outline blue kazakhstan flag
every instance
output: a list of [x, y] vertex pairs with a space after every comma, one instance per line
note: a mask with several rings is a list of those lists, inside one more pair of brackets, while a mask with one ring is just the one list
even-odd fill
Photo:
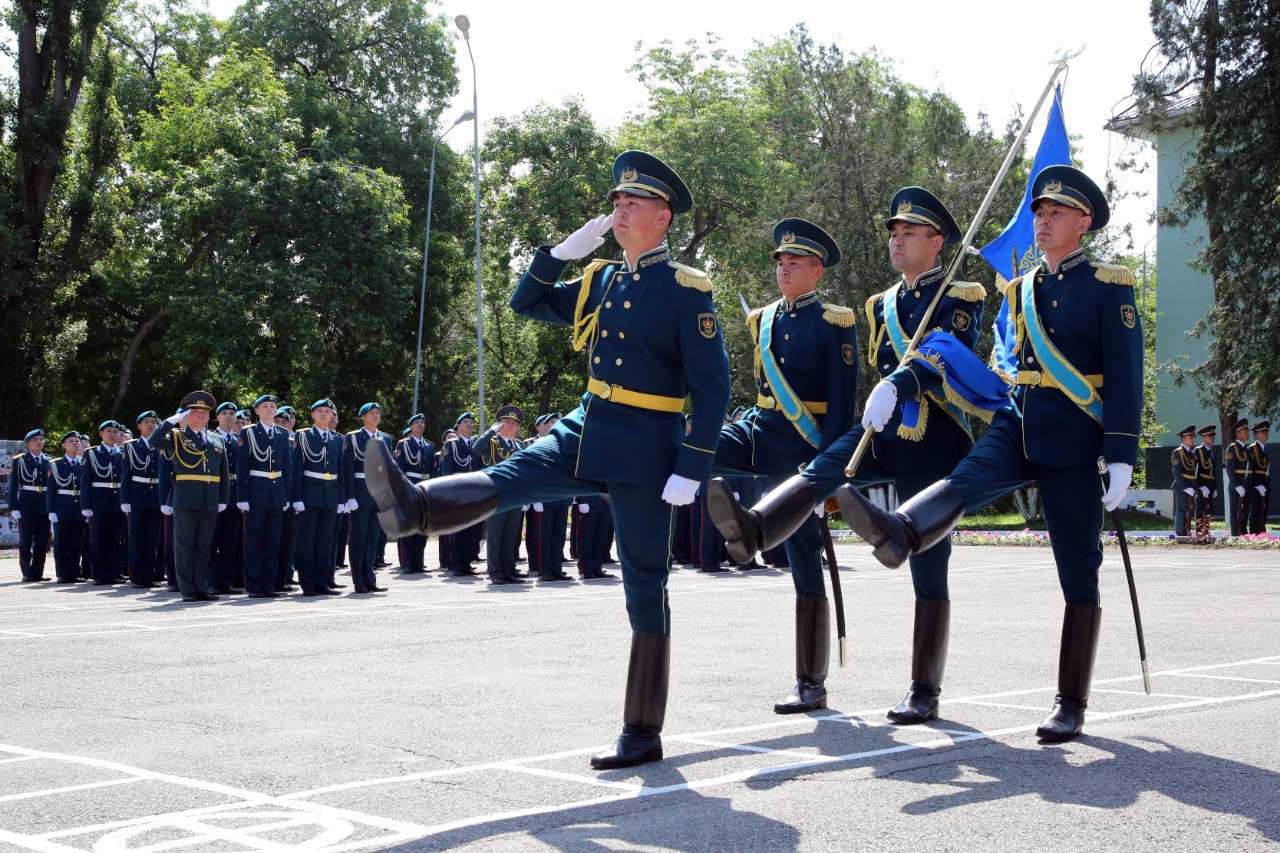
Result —
[[[1045, 167], [1053, 165], [1067, 165], [1071, 163], [1068, 137], [1063, 118], [1061, 86], [1055, 90], [1052, 106], [1045, 129], [1035, 156], [1021, 204], [1004, 230], [994, 241], [978, 251], [1003, 279], [1010, 281], [1036, 266], [1041, 256], [1034, 246], [1033, 215], [1030, 205], [1034, 178]], [[1012, 374], [1012, 354], [1013, 332], [1009, 318], [1008, 302], [1004, 301], [995, 320], [995, 343], [992, 356], [992, 366]]]

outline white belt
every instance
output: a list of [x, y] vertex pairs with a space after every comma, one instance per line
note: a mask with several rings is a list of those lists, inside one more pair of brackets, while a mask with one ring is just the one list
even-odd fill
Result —
[[362, 472], [358, 472], [354, 474], [354, 478], [364, 479], [366, 475]]
[[55, 491], [56, 494], [60, 494], [76, 496], [80, 495], [80, 491], [77, 489], [72, 490], [68, 489], [59, 489]]
[[328, 481], [331, 480], [336, 480], [338, 475], [336, 474], [326, 472], [304, 471], [304, 476]]
[[407, 477], [416, 479], [420, 479], [427, 475], [416, 472], [405, 472]]
[[250, 476], [265, 478], [273, 480], [281, 476], [282, 472], [270, 471], [251, 470], [249, 473]]
[[42, 493], [46, 491], [46, 487], [42, 486], [22, 485], [22, 490], [28, 491], [32, 491]]
[[136, 476], [132, 476], [132, 481], [150, 485], [155, 485], [158, 483], [158, 479], [154, 478], [149, 478]]
[[120, 484], [116, 482], [104, 482], [96, 481], [92, 483], [93, 487], [109, 488], [114, 489], [120, 489]]

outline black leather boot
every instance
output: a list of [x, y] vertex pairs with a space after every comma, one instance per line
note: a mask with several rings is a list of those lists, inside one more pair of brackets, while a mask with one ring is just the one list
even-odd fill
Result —
[[750, 509], [743, 507], [734, 496], [732, 488], [721, 478], [712, 478], [707, 487], [707, 507], [715, 526], [725, 538], [727, 550], [736, 564], [744, 565], [752, 561], [758, 553], [778, 546], [798, 530], [813, 512], [818, 500], [810, 484], [800, 476], [794, 476], [783, 482]]
[[796, 603], [796, 685], [790, 696], [775, 704], [774, 709], [777, 714], [802, 713], [827, 707], [827, 693], [824, 684], [827, 675], [830, 655], [830, 628], [828, 602], [826, 598], [813, 596], [798, 596]]
[[670, 636], [652, 632], [633, 632], [625, 702], [623, 731], [611, 749], [590, 757], [591, 768], [601, 770], [623, 768], [661, 760], [663, 755], [660, 733], [664, 722], [669, 680]]
[[1063, 742], [1077, 737], [1082, 731], [1100, 630], [1101, 608], [1096, 606], [1068, 604], [1065, 609], [1060, 652], [1058, 692], [1052, 712], [1041, 723], [1036, 732], [1037, 736], [1047, 742]]
[[938, 714], [939, 698], [945, 665], [948, 643], [950, 612], [950, 601], [916, 598], [913, 637], [912, 685], [901, 703], [887, 714], [889, 719], [898, 724], [920, 724], [936, 718]]
[[964, 515], [965, 502], [959, 491], [948, 480], [940, 480], [902, 504], [893, 514], [880, 509], [847, 484], [837, 489], [836, 496], [843, 517], [850, 528], [873, 546], [873, 555], [886, 567], [897, 568], [913, 554], [926, 550], [946, 537]]
[[497, 491], [491, 479], [484, 473], [461, 474], [431, 480], [425, 483], [414, 483], [396, 465], [384, 443], [378, 440], [366, 446], [365, 473], [366, 486], [378, 505], [380, 522], [385, 532], [391, 537], [405, 537], [419, 534], [438, 535], [456, 532], [480, 522], [493, 513], [498, 503]]

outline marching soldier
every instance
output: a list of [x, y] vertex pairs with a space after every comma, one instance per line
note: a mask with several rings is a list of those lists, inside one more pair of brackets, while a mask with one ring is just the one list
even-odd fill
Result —
[[1253, 428], [1254, 441], [1248, 445], [1247, 451], [1249, 460], [1249, 479], [1246, 504], [1248, 508], [1248, 529], [1250, 534], [1262, 534], [1266, 532], [1266, 523], [1268, 518], [1270, 481], [1269, 474], [1269, 460], [1266, 447], [1269, 431], [1270, 422], [1265, 420], [1255, 424]]
[[46, 504], [49, 519], [54, 531], [54, 558], [57, 583], [63, 584], [82, 582], [79, 572], [84, 538], [85, 520], [80, 511], [79, 492], [79, 472], [81, 449], [78, 432], [73, 431], [64, 435], [61, 440], [64, 456], [50, 463]]
[[338, 506], [346, 503], [345, 484], [340, 474], [344, 447], [343, 437], [329, 430], [331, 414], [337, 408], [329, 398], [323, 398], [312, 403], [310, 410], [313, 426], [294, 435], [294, 451], [291, 482], [291, 500], [297, 526], [295, 560], [303, 596], [338, 595], [338, 591], [329, 587], [334, 556], [334, 537]]
[[1171, 454], [1172, 478], [1171, 488], [1174, 500], [1175, 536], [1183, 537], [1193, 534], [1198, 482], [1197, 457], [1194, 446], [1195, 426], [1191, 424], [1178, 433], [1181, 443]]
[[121, 427], [117, 421], [109, 420], [99, 424], [100, 444], [87, 452], [85, 464], [81, 467], [80, 496], [83, 517], [89, 518], [94, 585], [101, 586], [123, 583], [123, 555], [118, 545], [125, 523], [125, 516], [121, 508], [120, 493], [123, 463], [122, 455], [117, 443]]
[[1227, 479], [1227, 490], [1226, 499], [1230, 536], [1241, 536], [1248, 532], [1248, 520], [1246, 503], [1247, 495], [1249, 456], [1247, 444], [1249, 433], [1247, 419], [1241, 418], [1232, 427], [1234, 439], [1224, 450], [1223, 463]]
[[274, 395], [264, 394], [255, 400], [253, 409], [260, 422], [242, 431], [236, 451], [237, 506], [244, 514], [244, 568], [246, 588], [250, 598], [275, 598], [280, 596], [276, 589], [279, 572], [279, 553], [284, 511], [288, 503], [288, 479], [292, 463], [291, 446], [287, 432], [274, 426], [279, 401]]
[[23, 582], [36, 582], [45, 580], [43, 573], [51, 532], [47, 494], [50, 460], [43, 452], [45, 438], [44, 429], [33, 429], [23, 438], [28, 452], [14, 457], [10, 483], [8, 507], [11, 517], [18, 521], [19, 533], [19, 565]]
[[[370, 454], [371, 487], [383, 511], [382, 520], [393, 533], [451, 531], [476, 523], [494, 513], [545, 500], [608, 492], [614, 511], [628, 612], [633, 633], [622, 733], [612, 749], [591, 758], [594, 769], [625, 767], [662, 759], [661, 731], [666, 709], [670, 646], [670, 618], [667, 592], [673, 507], [690, 503], [698, 486], [710, 474], [719, 424], [728, 403], [730, 374], [707, 275], [672, 260], [665, 238], [673, 216], [692, 210], [692, 197], [677, 174], [652, 155], [628, 150], [614, 161], [613, 215], [594, 218], [555, 247], [540, 247], [509, 301], [519, 315], [573, 328], [574, 349], [588, 348], [590, 376], [581, 406], [559, 422], [550, 438], [479, 474], [439, 478], [416, 488], [390, 465], [389, 453]], [[568, 264], [600, 248], [610, 228], [625, 252], [624, 261], [592, 260], [579, 279], [559, 281]], [[687, 395], [692, 401], [693, 431], [684, 437], [681, 416]]]
[[234, 466], [239, 447], [237, 405], [231, 402], [223, 402], [216, 407], [215, 414], [217, 422], [216, 434], [223, 442], [233, 463], [233, 470], [229, 473], [230, 487], [230, 499], [226, 508], [220, 512], [215, 530], [213, 549], [209, 566], [210, 584], [213, 592], [226, 595], [243, 593], [243, 549], [241, 545], [241, 533], [243, 522], [243, 513], [236, 505], [239, 501]]
[[[423, 437], [426, 424], [425, 415], [416, 412], [410, 419], [407, 426], [407, 435], [397, 444], [395, 454], [397, 463], [409, 478], [418, 483], [435, 475], [436, 458], [434, 445]], [[425, 573], [425, 552], [427, 536], [420, 534], [400, 538], [401, 564], [406, 574]]]
[[[210, 592], [207, 569], [219, 513], [225, 509], [230, 499], [230, 460], [227, 447], [221, 438], [207, 428], [216, 400], [209, 392], [195, 390], [182, 399], [177, 414], [166, 419], [151, 435], [149, 443], [169, 460], [173, 473], [173, 484], [169, 499], [174, 519], [175, 574], [184, 602], [219, 600], [219, 596]], [[185, 418], [188, 425], [180, 430], [174, 427]]]
[[891, 567], [943, 540], [967, 510], [975, 510], [1033, 480], [1038, 485], [1065, 602], [1056, 702], [1036, 731], [1043, 741], [1060, 743], [1081, 734], [1100, 628], [1098, 573], [1103, 557], [1100, 541], [1103, 508], [1114, 511], [1127, 493], [1137, 456], [1142, 397], [1143, 333], [1133, 295], [1134, 276], [1126, 267], [1091, 261], [1079, 246], [1084, 233], [1102, 228], [1110, 215], [1105, 196], [1093, 181], [1072, 166], [1053, 165], [1040, 171], [1033, 180], [1034, 243], [1044, 256], [1039, 266], [1008, 285], [1005, 294], [1013, 323], [999, 332], [998, 350], [1011, 354], [1016, 384], [1012, 402], [998, 411], [989, 430], [946, 479], [933, 484], [888, 514], [844, 486], [836, 495], [850, 528], [869, 540], [879, 561]]
[[[487, 572], [491, 585], [522, 584], [524, 580], [516, 574], [516, 551], [519, 541], [524, 512], [517, 506], [507, 510], [493, 513], [486, 521], [486, 562]], [[481, 469], [488, 469], [512, 457], [521, 448], [517, 438], [524, 413], [518, 406], [507, 405], [499, 408], [495, 423], [474, 443], [473, 454]], [[553, 576], [541, 577], [546, 581], [569, 579], [566, 574], [564, 578]]]
[[[457, 419], [454, 426], [455, 440], [445, 440], [440, 471], [442, 476], [473, 472], [473, 466], [477, 467], [473, 456], [474, 432], [476, 420], [472, 413], [464, 412]], [[482, 520], [461, 529], [447, 533], [449, 544], [449, 570], [454, 577], [473, 576], [478, 573], [472, 564], [479, 557], [479, 544], [484, 524]]]
[[378, 430], [381, 416], [380, 404], [368, 401], [359, 409], [359, 417], [363, 424], [362, 428], [346, 434], [342, 471], [347, 499], [346, 504], [351, 516], [349, 550], [354, 591], [361, 594], [386, 591], [386, 587], [377, 587], [375, 567], [378, 543], [381, 530], [378, 520], [378, 506], [366, 487], [366, 459], [371, 443], [390, 448], [392, 444], [392, 437]]
[[156, 582], [157, 557], [163, 532], [163, 516], [160, 510], [158, 468], [158, 457], [148, 440], [160, 421], [156, 412], [148, 410], [138, 415], [136, 422], [142, 439], [127, 442], [122, 449], [122, 467], [120, 493], [121, 510], [128, 518], [127, 522], [129, 579], [133, 588], [150, 589], [159, 586]]
[[1210, 528], [1212, 517], [1212, 501], [1217, 496], [1219, 475], [1218, 464], [1213, 451], [1213, 446], [1216, 440], [1216, 425], [1210, 425], [1200, 428], [1199, 433], [1202, 443], [1195, 449], [1197, 470], [1196, 538], [1207, 543], [1211, 539]]
[[[771, 344], [778, 346], [776, 334], [804, 321], [810, 334], [791, 346], [786, 363], [763, 360], [759, 393], [777, 409], [790, 401], [791, 411], [767, 411], [768, 437], [784, 451], [792, 469], [820, 450], [802, 474], [783, 481], [747, 513], [719, 485], [712, 491], [711, 514], [726, 535], [728, 550], [739, 561], [778, 545], [795, 531], [809, 531], [785, 550], [797, 588], [797, 685], [793, 694], [774, 707], [781, 714], [824, 707], [826, 692], [822, 682], [829, 658], [829, 620], [821, 571], [821, 538], [814, 509], [846, 482], [845, 467], [868, 427], [878, 432], [850, 483], [857, 488], [893, 481], [901, 500], [919, 493], [942, 472], [949, 472], [973, 445], [967, 413], [949, 392], [941, 367], [920, 359], [899, 365], [946, 276], [939, 259], [945, 246], [960, 243], [962, 231], [943, 202], [924, 188], [906, 187], [893, 195], [885, 222], [889, 262], [902, 276], [894, 286], [866, 301], [869, 330], [867, 358], [881, 379], [868, 397], [861, 425], [853, 425], [856, 389], [856, 334], [850, 309], [823, 306], [811, 292], [807, 312], [794, 319], [772, 307], [752, 319], [753, 335], [763, 341], [770, 313], [775, 318]], [[937, 716], [949, 632], [950, 606], [947, 578], [951, 542], [945, 540], [911, 558], [914, 598], [912, 684], [902, 701], [888, 716], [900, 724], [919, 724]], [[971, 352], [978, 338], [985, 290], [979, 283], [951, 282], [928, 320], [927, 330]], [[819, 421], [807, 399], [827, 403], [825, 420]], [[824, 332], [821, 347], [803, 343]], [[769, 469], [777, 480], [785, 476], [785, 467]], [[801, 235], [797, 234], [779, 245], [792, 245]], [[778, 281], [785, 288], [781, 260]], [[822, 244], [816, 234], [806, 244]], [[801, 370], [789, 371], [794, 359]]]

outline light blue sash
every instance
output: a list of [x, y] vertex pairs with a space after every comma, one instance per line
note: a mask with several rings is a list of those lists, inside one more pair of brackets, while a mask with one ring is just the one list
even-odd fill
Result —
[[[901, 323], [897, 308], [897, 297], [902, 284], [897, 284], [885, 293], [882, 300], [886, 327], [890, 341], [900, 362], [904, 357], [910, 345], [910, 339]], [[902, 412], [902, 420], [899, 436], [915, 440], [921, 440], [927, 423], [921, 421], [922, 407], [918, 398], [900, 401]], [[972, 439], [972, 435], [965, 412], [953, 403], [947, 401], [945, 394], [940, 395], [934, 391], [927, 391], [926, 395], [956, 421]]]
[[772, 325], [781, 299], [763, 309], [761, 317], [759, 345], [762, 371], [769, 384], [778, 407], [807, 443], [817, 449], [821, 444], [822, 432], [817, 422], [787, 382], [771, 351]]
[[1030, 273], [1024, 276], [1020, 288], [1021, 311], [1028, 338], [1032, 343], [1036, 356], [1040, 359], [1042, 372], [1047, 373], [1068, 398], [1099, 424], [1103, 424], [1103, 403], [1095, 388], [1087, 380], [1062, 354], [1050, 341], [1040, 320], [1035, 303], [1033, 286], [1034, 274]]

